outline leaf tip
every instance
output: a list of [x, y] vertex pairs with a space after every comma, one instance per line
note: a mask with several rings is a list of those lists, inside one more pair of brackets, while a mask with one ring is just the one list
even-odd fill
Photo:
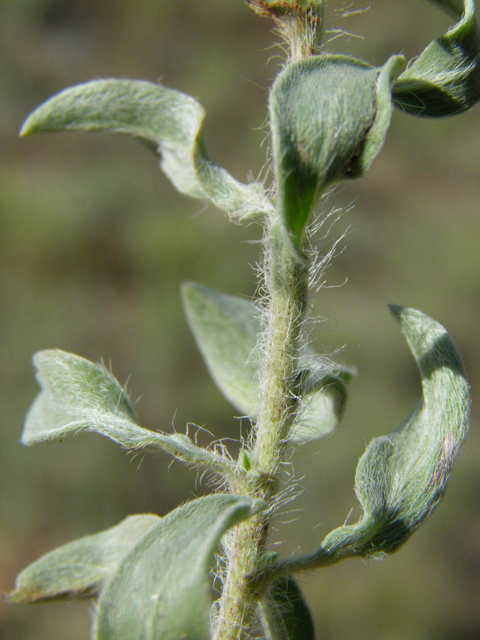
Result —
[[439, 323], [435, 323], [430, 318], [421, 312], [413, 308], [400, 305], [390, 304], [389, 307], [390, 312], [394, 318], [401, 326], [403, 331], [408, 333], [409, 325], [416, 326], [419, 321], [426, 325], [429, 324], [433, 324], [437, 325]]
[[43, 105], [41, 105], [29, 114], [23, 123], [19, 132], [19, 136], [22, 137], [44, 132], [45, 131], [43, 122], [44, 118], [42, 117], [43, 109], [42, 110]]
[[32, 601], [31, 595], [24, 589], [19, 588], [12, 591], [1, 594], [4, 600], [7, 604], [26, 604]]
[[33, 124], [32, 123], [32, 118], [29, 116], [22, 125], [21, 130], [20, 128], [19, 135], [20, 137], [24, 137], [28, 135], [30, 135], [35, 132], [35, 128]]
[[28, 446], [32, 443], [29, 440], [28, 436], [24, 432], [21, 437], [20, 441], [22, 445], [27, 446]]
[[402, 305], [389, 304], [388, 306], [391, 313], [394, 317], [396, 319], [400, 321], [402, 317], [405, 307], [401, 306]]
[[180, 286], [181, 294], [183, 295], [187, 295], [191, 290], [195, 288], [195, 284], [193, 281], [187, 280], [189, 281], [183, 281]]

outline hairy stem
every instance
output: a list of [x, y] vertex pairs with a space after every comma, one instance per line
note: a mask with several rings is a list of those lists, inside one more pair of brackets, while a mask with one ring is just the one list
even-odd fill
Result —
[[265, 259], [269, 299], [267, 321], [264, 339], [264, 359], [260, 383], [260, 400], [257, 425], [254, 431], [252, 444], [254, 467], [247, 475], [247, 491], [250, 496], [265, 499], [272, 507], [259, 515], [239, 525], [233, 534], [228, 553], [228, 569], [220, 603], [214, 638], [218, 640], [238, 640], [246, 637], [253, 619], [259, 594], [246, 577], [259, 569], [266, 559], [266, 541], [278, 486], [278, 471], [284, 458], [286, 442], [297, 404], [297, 355], [301, 323], [306, 309], [308, 272], [307, 267], [296, 260], [289, 247], [287, 238], [279, 221], [274, 219], [269, 226]]

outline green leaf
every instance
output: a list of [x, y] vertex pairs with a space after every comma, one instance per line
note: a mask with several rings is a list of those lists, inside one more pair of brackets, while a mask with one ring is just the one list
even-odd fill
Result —
[[22, 439], [23, 444], [30, 445], [53, 440], [57, 440], [73, 435], [83, 430], [93, 430], [108, 436], [127, 447], [144, 446], [151, 432], [138, 426], [136, 415], [127, 394], [110, 372], [102, 365], [96, 365], [78, 356], [56, 349], [39, 352], [33, 358], [37, 380], [42, 390], [27, 414]]
[[449, 335], [442, 326], [427, 316], [414, 309], [392, 306], [392, 312], [399, 322], [420, 370], [424, 397], [404, 423], [389, 435], [373, 439], [359, 462], [355, 479], [356, 492], [364, 510], [363, 518], [356, 524], [340, 527], [326, 537], [316, 558], [319, 564], [334, 562], [348, 555], [375, 556], [393, 552], [401, 546], [430, 515], [443, 497], [454, 460], [468, 430], [469, 404], [469, 388], [459, 354]]
[[333, 366], [330, 373], [324, 374], [320, 377], [312, 372], [307, 376], [305, 388], [300, 401], [300, 408], [291, 430], [289, 440], [295, 443], [308, 442], [325, 436], [333, 432], [343, 417], [345, 411], [347, 398], [347, 388], [346, 383], [355, 373], [350, 369]]
[[58, 350], [44, 350], [36, 354], [33, 359], [37, 372], [36, 376], [42, 390], [34, 402], [26, 417], [22, 440], [23, 444], [28, 445], [60, 440], [86, 431], [93, 431], [108, 437], [126, 448], [133, 449], [163, 450], [190, 464], [202, 465], [226, 477], [235, 472], [235, 464], [224, 457], [195, 445], [187, 435], [155, 432], [143, 428], [137, 424], [137, 419], [127, 394], [112, 374], [101, 365], [96, 365], [81, 357]]
[[263, 503], [244, 497], [229, 495], [212, 495], [192, 501], [178, 508], [160, 520], [124, 559], [116, 573], [106, 587], [99, 600], [96, 633], [97, 640], [108, 640], [119, 638], [131, 640], [178, 640], [183, 637], [192, 640], [209, 640], [211, 598], [208, 578], [214, 552], [223, 534], [231, 527], [254, 514], [262, 507]]
[[[258, 335], [261, 331], [261, 310], [248, 300], [235, 296], [223, 294], [197, 283], [190, 282], [183, 285], [182, 294], [186, 316], [197, 343], [213, 379], [224, 396], [243, 414], [255, 420], [257, 409], [260, 360], [257, 350]], [[300, 374], [304, 381], [300, 407], [290, 438], [292, 442], [308, 441], [330, 433], [336, 426], [343, 415], [346, 399], [346, 383], [354, 373], [351, 369], [335, 365], [305, 349], [299, 359]]]
[[245, 185], [238, 182], [226, 171], [213, 163], [207, 153], [203, 139], [203, 122], [205, 114], [201, 105], [190, 96], [146, 81], [118, 80], [111, 79], [91, 82], [67, 89], [47, 101], [29, 116], [21, 130], [21, 135], [61, 131], [92, 131], [101, 130], [129, 134], [145, 141], [159, 153], [163, 170], [179, 191], [192, 197], [209, 199], [218, 207], [233, 217], [240, 219], [272, 212], [272, 206], [260, 184]]
[[15, 591], [7, 595], [8, 602], [24, 604], [57, 599], [91, 597], [98, 593], [107, 579], [114, 574], [123, 558], [131, 549], [159, 520], [158, 515], [132, 515], [116, 526], [98, 534], [88, 536], [62, 546], [46, 554], [22, 571], [17, 578]]
[[187, 282], [182, 285], [182, 296], [186, 316], [193, 334], [213, 379], [225, 397], [243, 414], [251, 416], [255, 415], [257, 406], [258, 384], [257, 372], [259, 365], [258, 355], [255, 351], [258, 335], [261, 329], [260, 317], [261, 311], [251, 301], [236, 296], [226, 295], [194, 282]]
[[261, 620], [266, 640], [315, 640], [315, 633], [313, 620], [308, 606], [295, 579], [290, 577], [278, 579], [273, 585], [267, 597], [263, 599], [259, 607]]
[[369, 167], [382, 146], [392, 113], [391, 82], [403, 62], [403, 57], [393, 56], [382, 69], [373, 68], [362, 61], [342, 56], [320, 55], [301, 60], [286, 67], [275, 80], [270, 96], [270, 106], [274, 163], [280, 210], [284, 225], [296, 254], [301, 257], [303, 234], [317, 199], [326, 190], [341, 179], [360, 177]]
[[414, 115], [429, 117], [438, 117], [458, 114], [470, 108], [480, 99], [480, 32], [475, 17], [475, 6], [473, 0], [430, 0], [460, 21], [441, 37], [433, 41], [397, 80], [393, 87], [393, 94], [395, 105]]

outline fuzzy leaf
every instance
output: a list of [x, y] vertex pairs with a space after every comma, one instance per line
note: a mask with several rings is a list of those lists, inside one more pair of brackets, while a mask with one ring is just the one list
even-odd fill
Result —
[[182, 296], [186, 316], [193, 334], [213, 379], [225, 397], [240, 411], [246, 415], [254, 415], [256, 411], [258, 379], [257, 380], [258, 358], [254, 352], [258, 334], [261, 329], [260, 318], [260, 310], [251, 302], [237, 296], [226, 295], [197, 283], [189, 282], [182, 285]]
[[118, 571], [107, 585], [99, 600], [96, 633], [97, 640], [124, 638], [131, 640], [178, 640], [183, 637], [192, 640], [209, 640], [211, 602], [208, 576], [214, 552], [222, 535], [231, 527], [256, 513], [264, 504], [245, 497], [229, 495], [213, 495], [188, 502], [163, 518], [140, 541], [124, 559]]
[[7, 595], [8, 602], [24, 604], [57, 599], [91, 597], [98, 593], [107, 579], [114, 574], [123, 558], [131, 549], [160, 519], [155, 514], [130, 516], [116, 526], [100, 533], [82, 538], [62, 546], [46, 554], [22, 571], [17, 578], [15, 591]]
[[364, 510], [363, 518], [356, 524], [340, 527], [327, 536], [317, 556], [320, 565], [329, 557], [333, 562], [349, 555], [373, 556], [393, 552], [406, 542], [415, 530], [426, 520], [443, 497], [454, 460], [468, 430], [469, 405], [469, 388], [458, 352], [446, 330], [431, 318], [413, 309], [393, 306], [392, 311], [400, 324], [419, 367], [422, 380], [423, 398], [404, 423], [389, 435], [373, 439], [359, 462], [356, 474], [356, 492]]
[[475, 19], [475, 6], [473, 0], [430, 0], [460, 21], [441, 37], [433, 41], [396, 81], [393, 88], [393, 94], [395, 105], [414, 115], [430, 117], [439, 117], [457, 114], [471, 108], [480, 98], [480, 31]]
[[143, 446], [151, 432], [138, 426], [136, 415], [127, 394], [110, 372], [101, 365], [96, 365], [78, 356], [56, 349], [39, 352], [33, 358], [37, 380], [42, 390], [27, 414], [22, 439], [23, 444], [30, 445], [52, 440], [57, 440], [73, 435], [82, 430], [94, 430], [108, 436], [127, 447]]
[[300, 256], [304, 231], [318, 197], [333, 184], [342, 179], [359, 177], [367, 170], [382, 146], [392, 113], [391, 82], [403, 61], [403, 57], [393, 56], [382, 69], [373, 68], [359, 60], [342, 56], [318, 55], [290, 64], [280, 74], [273, 85], [270, 97], [273, 153], [279, 203], [283, 223], [296, 253]]
[[355, 373], [347, 368], [332, 367], [331, 373], [323, 375], [320, 379], [313, 372], [307, 377], [306, 388], [301, 399], [299, 412], [290, 432], [290, 441], [297, 443], [307, 442], [327, 435], [333, 432], [344, 415], [347, 398], [347, 383]]
[[289, 577], [277, 580], [272, 587], [268, 595], [260, 605], [260, 616], [266, 640], [315, 640], [315, 633], [313, 620], [308, 606], [295, 579]]
[[[261, 330], [260, 311], [253, 303], [240, 297], [223, 294], [197, 283], [188, 282], [183, 285], [182, 292], [185, 312], [196, 341], [214, 381], [225, 397], [243, 414], [255, 419], [257, 409], [259, 357], [256, 350], [258, 335]], [[343, 415], [346, 399], [346, 382], [353, 376], [352, 370], [335, 365], [306, 350], [299, 358], [299, 364], [305, 381], [301, 407], [291, 434], [291, 442], [307, 441], [325, 435], [334, 429]]]
[[256, 184], [245, 185], [238, 182], [225, 170], [214, 164], [209, 157], [203, 141], [203, 122], [205, 114], [202, 106], [190, 96], [146, 81], [121, 80], [110, 79], [90, 82], [67, 89], [50, 99], [31, 114], [22, 127], [21, 135], [61, 131], [89, 131], [102, 130], [128, 134], [140, 138], [156, 149], [160, 156], [162, 169], [180, 192], [195, 198], [206, 198], [232, 216], [240, 219], [272, 211], [272, 206], [265, 194], [262, 185]]
[[22, 441], [26, 445], [59, 440], [87, 431], [97, 432], [110, 438], [125, 448], [136, 449], [140, 448], [154, 451], [165, 450], [188, 464], [201, 465], [227, 477], [234, 469], [234, 463], [215, 453], [197, 446], [184, 434], [168, 434], [147, 430], [138, 425], [136, 416], [127, 394], [112, 374], [103, 367], [78, 356], [58, 350], [44, 350], [36, 354], [33, 359], [37, 372], [36, 376], [42, 390], [34, 402], [26, 417]]

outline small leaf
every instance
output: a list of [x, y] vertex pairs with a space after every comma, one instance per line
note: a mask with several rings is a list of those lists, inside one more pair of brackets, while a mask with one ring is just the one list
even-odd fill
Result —
[[268, 595], [260, 604], [260, 616], [266, 640], [315, 640], [315, 633], [312, 615], [295, 578], [289, 577], [277, 580], [272, 586]]
[[22, 571], [17, 578], [15, 591], [7, 595], [8, 602], [24, 604], [57, 599], [91, 597], [97, 594], [106, 580], [113, 575], [124, 557], [131, 549], [160, 519], [156, 514], [130, 516], [116, 526], [98, 534], [88, 536], [62, 546], [46, 554]]
[[42, 389], [27, 415], [22, 440], [23, 444], [30, 445], [51, 440], [56, 440], [73, 435], [82, 430], [95, 430], [128, 447], [142, 446], [151, 433], [138, 426], [136, 415], [127, 394], [110, 372], [101, 365], [96, 365], [78, 356], [57, 349], [41, 351], [32, 358], [37, 371], [36, 377]]
[[90, 82], [67, 89], [47, 101], [29, 116], [21, 130], [21, 135], [61, 131], [92, 131], [101, 130], [129, 134], [145, 141], [160, 153], [162, 169], [179, 191], [192, 197], [209, 199], [218, 207], [233, 217], [241, 219], [272, 212], [272, 206], [260, 184], [245, 185], [238, 182], [226, 171], [213, 163], [207, 153], [203, 139], [203, 122], [205, 114], [202, 106], [190, 96], [149, 82], [110, 79]]
[[257, 372], [259, 364], [257, 356], [254, 352], [261, 327], [259, 309], [249, 301], [240, 297], [223, 294], [197, 283], [189, 282], [182, 285], [182, 296], [186, 315], [191, 329], [213, 379], [226, 398], [243, 414], [252, 416], [256, 413], [258, 383]]
[[393, 94], [395, 105], [414, 115], [429, 117], [441, 117], [460, 113], [472, 107], [480, 98], [480, 31], [475, 19], [475, 6], [473, 0], [430, 0], [460, 21], [441, 37], [433, 41], [396, 81], [393, 87]]
[[469, 403], [469, 388], [458, 352], [446, 330], [431, 318], [413, 309], [393, 306], [391, 311], [399, 321], [422, 375], [423, 399], [403, 424], [389, 435], [373, 439], [359, 462], [356, 474], [356, 492], [364, 510], [363, 518], [356, 524], [340, 527], [326, 537], [317, 555], [318, 565], [336, 561], [348, 555], [374, 556], [393, 552], [401, 546], [430, 515], [444, 496], [454, 459], [468, 431]]
[[230, 527], [255, 514], [264, 504], [245, 497], [229, 495], [212, 495], [192, 501], [178, 508], [160, 520], [124, 559], [118, 571], [107, 585], [99, 600], [96, 633], [97, 640], [109, 640], [113, 638], [124, 638], [130, 640], [151, 640], [158, 637], [164, 640], [177, 640], [182, 637], [191, 640], [209, 640], [211, 602], [208, 576], [214, 552], [222, 536]]
[[42, 390], [34, 402], [26, 417], [22, 441], [26, 445], [59, 440], [87, 431], [97, 432], [110, 438], [125, 448], [134, 449], [164, 450], [189, 464], [201, 465], [225, 477], [235, 473], [235, 463], [222, 456], [197, 446], [184, 434], [168, 434], [147, 430], [137, 424], [137, 418], [127, 395], [119, 383], [105, 367], [90, 362], [78, 356], [57, 349], [39, 352], [33, 358], [37, 372], [36, 376]]
[[[257, 408], [260, 361], [256, 349], [261, 326], [261, 310], [248, 300], [235, 296], [226, 295], [197, 283], [188, 282], [182, 286], [182, 295], [187, 319], [213, 379], [224, 396], [243, 414], [255, 420]], [[291, 442], [302, 442], [320, 437], [329, 433], [336, 427], [343, 414], [346, 401], [346, 383], [354, 373], [351, 369], [333, 364], [305, 349], [299, 359], [300, 376], [304, 378], [301, 406], [291, 433]]]
[[382, 69], [373, 68], [362, 61], [342, 56], [320, 55], [304, 59], [287, 66], [276, 79], [270, 95], [273, 152], [280, 210], [283, 222], [295, 252], [300, 258], [304, 230], [309, 221], [312, 210], [318, 197], [333, 184], [342, 179], [359, 177], [367, 170], [382, 146], [392, 113], [391, 82], [404, 59], [395, 55]]
[[[308, 442], [325, 436], [333, 432], [343, 417], [345, 411], [347, 398], [347, 389], [345, 377], [350, 378], [350, 370], [335, 367], [330, 374], [324, 375], [314, 382], [309, 382], [310, 378], [315, 380], [315, 376], [310, 375], [306, 382], [307, 387], [302, 396], [300, 404], [300, 409], [290, 432], [290, 441], [297, 443]], [[349, 372], [344, 378], [343, 371]]]

